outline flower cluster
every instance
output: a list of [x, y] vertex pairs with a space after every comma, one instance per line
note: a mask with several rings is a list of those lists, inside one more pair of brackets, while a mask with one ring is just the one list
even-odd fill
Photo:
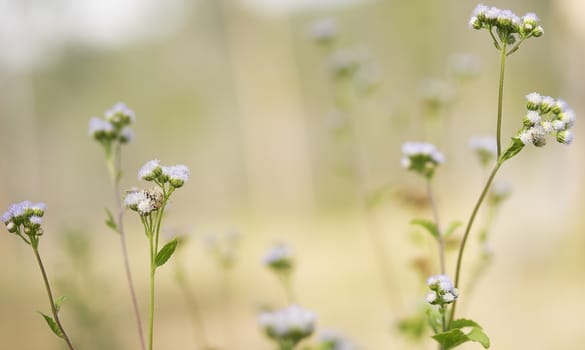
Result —
[[483, 166], [487, 166], [496, 156], [497, 152], [497, 148], [496, 139], [490, 136], [484, 137], [472, 137], [470, 140], [469, 145], [472, 150], [477, 156], [480, 162]]
[[436, 275], [428, 278], [427, 284], [431, 291], [427, 294], [426, 299], [427, 302], [433, 305], [437, 305], [442, 306], [452, 303], [458, 298], [459, 294], [458, 290], [454, 286], [452, 282], [447, 275]]
[[401, 160], [401, 165], [405, 168], [416, 172], [429, 179], [434, 175], [435, 168], [440, 164], [444, 163], [445, 160], [443, 154], [439, 152], [433, 144], [422, 142], [407, 142], [402, 145], [403, 156]]
[[22, 237], [22, 232], [30, 237], [42, 235], [43, 231], [41, 227], [42, 222], [42, 218], [46, 210], [46, 205], [43, 203], [33, 203], [29, 201], [24, 201], [17, 203], [11, 204], [6, 212], [1, 217], [1, 221], [5, 224], [7, 229], [10, 233], [14, 233]]
[[132, 210], [138, 212], [142, 216], [148, 216], [153, 212], [161, 208], [164, 200], [162, 192], [157, 188], [145, 190], [134, 190], [128, 191], [124, 201], [127, 207]]
[[357, 350], [358, 348], [354, 343], [342, 334], [336, 331], [329, 330], [325, 330], [319, 333], [318, 337], [321, 347], [318, 349], [331, 350]]
[[472, 16], [469, 22], [469, 26], [478, 30], [484, 28], [490, 30], [495, 27], [501, 40], [509, 44], [513, 44], [516, 40], [514, 34], [518, 35], [521, 40], [530, 37], [540, 37], [544, 32], [543, 28], [539, 25], [539, 18], [533, 13], [528, 13], [521, 17], [518, 16], [509, 10], [504, 10], [480, 4], [473, 11]]
[[184, 165], [162, 166], [159, 160], [155, 159], [147, 162], [138, 172], [138, 178], [147, 181], [153, 181], [162, 186], [167, 183], [174, 188], [178, 188], [182, 187], [189, 177], [190, 173], [189, 168]]
[[336, 22], [332, 19], [328, 18], [324, 18], [316, 21], [312, 23], [310, 30], [310, 34], [312, 38], [317, 44], [327, 46], [331, 44], [337, 38], [338, 34], [338, 30]]
[[135, 121], [135, 113], [122, 102], [118, 102], [111, 108], [106, 111], [103, 118], [96, 117], [92, 117], [89, 122], [89, 135], [93, 137], [97, 140], [103, 143], [110, 143], [113, 141], [117, 141], [121, 143], [127, 143], [131, 141], [133, 137], [133, 133], [129, 126], [131, 124]]
[[278, 342], [293, 346], [303, 339], [311, 335], [314, 331], [317, 317], [315, 313], [304, 309], [298, 305], [294, 304], [285, 308], [271, 312], [262, 312], [258, 317], [258, 321], [260, 325], [264, 330], [268, 336]]
[[555, 134], [557, 142], [564, 144], [570, 144], [573, 139], [573, 134], [571, 130], [575, 122], [575, 113], [565, 102], [559, 99], [556, 100], [549, 96], [543, 96], [535, 92], [526, 95], [528, 112], [523, 119], [523, 126], [516, 136], [524, 145], [532, 144], [538, 147], [543, 147], [546, 143], [546, 136], [549, 134]]
[[280, 243], [276, 244], [268, 251], [263, 260], [264, 264], [270, 268], [277, 272], [287, 272], [291, 270], [294, 266], [293, 256], [292, 249], [288, 246]]

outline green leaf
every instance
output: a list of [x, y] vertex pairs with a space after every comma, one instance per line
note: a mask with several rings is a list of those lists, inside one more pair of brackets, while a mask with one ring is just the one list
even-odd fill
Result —
[[426, 229], [435, 239], [439, 239], [440, 234], [436, 224], [428, 220], [420, 219], [415, 219], [411, 221], [411, 224], [420, 226]]
[[105, 222], [106, 226], [110, 228], [114, 231], [118, 233], [119, 233], [119, 231], [116, 222], [112, 213], [108, 208], [105, 208], [106, 216], [107, 214], [107, 219]]
[[448, 331], [437, 334], [431, 337], [434, 339], [446, 350], [454, 348], [470, 340], [467, 335], [457, 328], [452, 330]]
[[515, 137], [513, 138], [512, 139], [512, 143], [500, 157], [499, 162], [502, 163], [505, 161], [510, 159], [516, 155], [523, 149], [525, 145], [524, 144], [519, 138]]
[[155, 259], [155, 263], [156, 267], [159, 267], [163, 265], [167, 262], [174, 252], [176, 248], [178, 243], [176, 239], [173, 239], [164, 246], [157, 254]]
[[454, 221], [453, 223], [452, 221], [444, 232], [444, 237], [446, 238], [448, 237], [455, 232], [455, 230], [461, 226], [462, 224], [462, 222], [458, 221]]
[[39, 311], [40, 314], [42, 315], [46, 322], [49, 327], [57, 337], [64, 339], [64, 335], [63, 334], [59, 328], [56, 322], [49, 316]]
[[481, 329], [482, 327], [476, 322], [472, 320], [468, 319], [458, 319], [451, 321], [449, 327], [451, 329], [458, 329], [466, 327], [475, 327]]
[[67, 298], [66, 296], [60, 296], [55, 300], [54, 304], [57, 311], [58, 312], [59, 312], [62, 304]]
[[[449, 326], [450, 330], [434, 335], [433, 338], [447, 350], [458, 346], [466, 342], [471, 341], [480, 343], [486, 350], [490, 345], [490, 341], [488, 337], [477, 322], [469, 319], [459, 319], [451, 321]], [[465, 328], [472, 328], [467, 334], [462, 329]]]
[[490, 341], [488, 337], [483, 331], [481, 328], [475, 328], [472, 329], [470, 333], [467, 335], [470, 341], [478, 342], [487, 350], [490, 346]]

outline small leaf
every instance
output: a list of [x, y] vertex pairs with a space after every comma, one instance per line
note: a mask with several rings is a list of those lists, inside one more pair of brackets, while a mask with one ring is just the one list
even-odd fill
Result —
[[468, 319], [458, 319], [451, 321], [449, 327], [451, 329], [458, 329], [466, 327], [475, 327], [481, 329], [482, 327], [476, 322], [472, 320]]
[[513, 138], [512, 139], [512, 143], [500, 157], [500, 158], [499, 162], [502, 163], [507, 160], [510, 159], [516, 155], [523, 149], [525, 145], [524, 144], [519, 138], [515, 137]]
[[41, 312], [38, 312], [42, 315], [46, 322], [49, 327], [57, 337], [64, 339], [64, 337], [56, 322], [49, 316]]
[[459, 221], [455, 221], [451, 223], [450, 223], [444, 233], [444, 237], [447, 238], [452, 234], [454, 233], [456, 229], [460, 227], [462, 224], [463, 223]]
[[105, 208], [106, 216], [107, 214], [107, 219], [105, 222], [106, 226], [110, 228], [114, 231], [118, 233], [119, 233], [119, 231], [115, 220], [113, 215], [109, 209], [107, 208]]
[[164, 246], [157, 254], [155, 260], [155, 264], [158, 268], [159, 267], [163, 265], [167, 262], [174, 252], [176, 248], [178, 243], [176, 239], [173, 239]]
[[386, 198], [388, 197], [392, 190], [390, 186], [389, 185], [385, 185], [375, 190], [368, 195], [366, 201], [366, 205], [368, 209], [372, 209], [383, 203]]
[[467, 336], [468, 336], [469, 340], [480, 343], [485, 349], [489, 348], [490, 346], [490, 341], [488, 337], [483, 331], [481, 328], [474, 327], [472, 330]]
[[428, 220], [420, 219], [415, 219], [411, 221], [411, 224], [416, 225], [418, 225], [426, 229], [435, 239], [439, 239], [440, 234], [436, 225], [436, 224]]
[[58, 312], [59, 312], [62, 304], [67, 298], [66, 296], [60, 296], [55, 300], [54, 304], [57, 311]]

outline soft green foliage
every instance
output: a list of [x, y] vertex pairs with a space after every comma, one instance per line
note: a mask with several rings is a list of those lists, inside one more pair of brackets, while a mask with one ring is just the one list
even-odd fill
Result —
[[421, 219], [412, 219], [411, 224], [420, 226], [427, 230], [436, 240], [440, 239], [440, 234], [439, 230], [436, 225], [436, 224], [429, 220]]
[[47, 324], [53, 333], [58, 337], [64, 340], [64, 336], [57, 324], [53, 318], [39, 311], [39, 312], [45, 320]]
[[165, 264], [173, 254], [175, 252], [178, 242], [176, 239], [173, 239], [164, 246], [163, 247], [157, 254], [155, 260], [155, 264], [158, 268], [159, 267]]
[[[489, 348], [490, 344], [489, 338], [487, 336], [483, 331], [481, 326], [473, 320], [465, 319], [458, 319], [451, 322], [448, 330], [434, 335], [432, 338], [436, 340], [446, 350], [451, 349], [470, 341], [480, 343], [485, 349]], [[467, 332], [464, 332], [463, 329], [471, 329]]]
[[510, 159], [515, 156], [523, 149], [525, 145], [524, 144], [519, 138], [515, 137], [514, 137], [511, 144], [504, 152], [500, 157], [499, 162], [502, 163]]
[[107, 218], [105, 222], [106, 226], [108, 227], [117, 233], [120, 233], [118, 227], [118, 226], [111, 211], [107, 208], [105, 208], [105, 213], [106, 211]]

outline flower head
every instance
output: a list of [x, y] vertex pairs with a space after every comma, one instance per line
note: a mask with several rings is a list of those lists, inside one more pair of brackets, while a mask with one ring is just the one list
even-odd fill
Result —
[[328, 45], [333, 42], [336, 38], [338, 34], [338, 30], [336, 22], [330, 18], [325, 18], [316, 21], [312, 23], [310, 30], [310, 34], [312, 38], [317, 44], [324, 45]]
[[[517, 15], [510, 10], [506, 9], [500, 9], [496, 7], [489, 7], [480, 3], [473, 11], [469, 23], [470, 27], [477, 30], [486, 29], [491, 32], [495, 27], [497, 36], [493, 36], [494, 40], [500, 40], [495, 42], [496, 47], [500, 50], [504, 48], [504, 45], [518, 43], [518, 45], [524, 40], [531, 37], [540, 37], [544, 32], [543, 28], [539, 25], [539, 18], [533, 13], [528, 13], [521, 17]], [[508, 51], [509, 54], [515, 51], [517, 47], [512, 51]]]
[[298, 305], [294, 304], [285, 308], [271, 312], [263, 312], [259, 314], [258, 319], [259, 324], [270, 338], [280, 342], [288, 343], [295, 345], [303, 339], [311, 335], [314, 331], [317, 317], [315, 313], [304, 309]]
[[1, 218], [2, 224], [3, 222], [9, 232], [21, 235], [23, 233], [31, 237], [38, 236], [43, 233], [41, 226], [42, 222], [42, 218], [47, 208], [44, 203], [33, 203], [29, 201], [21, 201], [23, 202], [14, 203], [9, 206], [7, 211], [2, 214]]
[[154, 189], [144, 190], [134, 190], [128, 191], [124, 200], [125, 205], [130, 209], [137, 212], [142, 216], [149, 216], [152, 212], [161, 208], [163, 203], [163, 195], [159, 189], [155, 188]]
[[318, 335], [318, 341], [322, 344], [324, 349], [335, 350], [356, 350], [358, 349], [356, 345], [344, 335], [342, 333], [332, 330], [322, 330]]
[[105, 119], [115, 125], [121, 128], [135, 121], [135, 115], [134, 111], [128, 108], [126, 104], [122, 102], [118, 102], [113, 106], [105, 112]]
[[401, 165], [405, 168], [416, 172], [427, 178], [431, 178], [434, 174], [435, 168], [440, 164], [444, 163], [445, 160], [443, 154], [438, 151], [433, 144], [422, 142], [407, 142], [402, 145], [403, 156], [401, 160]]
[[471, 138], [469, 143], [470, 147], [474, 152], [476, 154], [482, 165], [486, 166], [496, 157], [497, 151], [497, 146], [496, 141], [493, 137], [490, 136], [486, 137], [475, 137]]
[[147, 181], [152, 181], [162, 174], [162, 168], [160, 164], [160, 160], [154, 159], [149, 161], [142, 166], [138, 172], [138, 178]]
[[190, 171], [188, 167], [184, 165], [175, 165], [173, 166], [162, 166], [162, 174], [166, 179], [167, 177], [169, 182], [173, 187], [178, 188], [182, 187], [187, 180], [188, 180], [190, 175]]
[[442, 306], [449, 304], [453, 302], [458, 298], [459, 294], [458, 290], [454, 286], [452, 282], [448, 276], [440, 274], [442, 275], [435, 275], [428, 278], [427, 283], [428, 286], [431, 291], [427, 294], [426, 298], [427, 302], [433, 305], [437, 305]]
[[292, 249], [288, 246], [281, 243], [277, 243], [268, 251], [264, 257], [263, 261], [265, 265], [278, 272], [288, 272], [292, 269], [294, 265]]

